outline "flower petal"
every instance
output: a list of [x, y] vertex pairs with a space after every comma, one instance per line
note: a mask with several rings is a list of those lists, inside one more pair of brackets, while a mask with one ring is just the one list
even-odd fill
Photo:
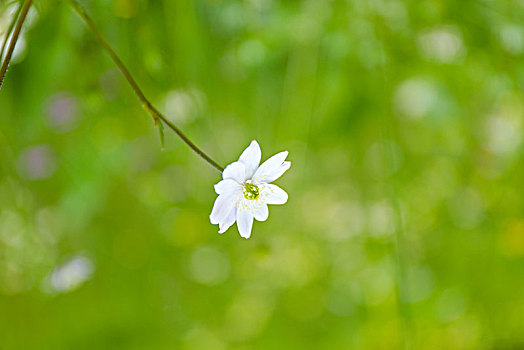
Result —
[[235, 205], [231, 210], [227, 217], [219, 224], [219, 233], [221, 234], [228, 230], [234, 223], [236, 220], [236, 215], [237, 211]]
[[277, 179], [281, 176], [290, 168], [291, 164], [292, 163], [288, 161], [284, 161], [278, 169], [268, 177], [270, 180], [269, 182], [275, 181]]
[[263, 200], [268, 204], [283, 204], [287, 202], [288, 198], [288, 194], [283, 190], [279, 187], [273, 184], [266, 184], [266, 185], [262, 187], [261, 191]]
[[239, 232], [242, 237], [247, 239], [250, 237], [253, 223], [253, 215], [248, 211], [244, 209], [243, 211], [240, 206], [237, 210], [237, 225]]
[[273, 156], [268, 159], [258, 168], [253, 176], [253, 180], [254, 180], [260, 183], [270, 183], [278, 178], [286, 171], [290, 168], [291, 163], [285, 161], [285, 160], [289, 152], [285, 151], [277, 154]]
[[253, 212], [254, 218], [258, 221], [263, 221], [267, 220], [269, 213], [268, 208], [266, 203], [260, 203], [260, 205], [258, 206], [253, 207]]
[[246, 172], [245, 165], [241, 162], [237, 161], [230, 164], [224, 169], [223, 174], [223, 178], [224, 180], [229, 179], [235, 180], [239, 183], [243, 183], [246, 179]]
[[218, 194], [223, 194], [231, 192], [233, 192], [236, 190], [241, 190], [242, 188], [240, 184], [236, 181], [232, 179], [225, 179], [227, 180], [222, 180], [218, 183], [214, 185], [215, 192]]
[[228, 215], [233, 208], [235, 204], [234, 200], [235, 198], [235, 192], [228, 193], [219, 195], [215, 201], [212, 211], [210, 215], [210, 220], [212, 224], [218, 224], [226, 219]]
[[249, 146], [245, 149], [239, 158], [239, 161], [243, 163], [246, 169], [246, 179], [250, 179], [252, 177], [259, 166], [261, 158], [261, 150], [259, 145], [256, 140], [253, 140]]

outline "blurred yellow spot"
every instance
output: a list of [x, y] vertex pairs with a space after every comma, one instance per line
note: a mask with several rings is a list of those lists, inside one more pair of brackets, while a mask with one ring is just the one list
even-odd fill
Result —
[[520, 219], [521, 220], [515, 220], [509, 224], [505, 232], [501, 236], [500, 243], [500, 247], [503, 254], [509, 256], [520, 256], [524, 255], [524, 220]]
[[236, 297], [226, 313], [224, 331], [230, 340], [243, 341], [255, 338], [265, 329], [273, 308], [269, 301], [262, 295], [256, 296], [245, 294]]
[[223, 350], [227, 348], [226, 344], [218, 335], [214, 330], [206, 328], [201, 326], [198, 326], [188, 331], [183, 340], [183, 350]]
[[151, 249], [149, 240], [144, 233], [132, 231], [125, 231], [115, 236], [113, 242], [113, 256], [121, 265], [129, 269], [137, 269], [144, 265], [149, 259]]
[[228, 278], [230, 270], [230, 265], [228, 256], [219, 250], [212, 247], [198, 247], [192, 254], [189, 261], [189, 270], [192, 279], [202, 284], [215, 285], [221, 283]]
[[144, 176], [137, 178], [134, 188], [136, 194], [144, 204], [150, 207], [155, 208], [161, 208], [165, 201], [163, 200], [162, 191], [160, 180], [160, 176], [155, 173], [150, 172], [144, 174]]
[[295, 320], [303, 322], [309, 322], [314, 320], [321, 316], [324, 309], [325, 292], [321, 288], [315, 285], [310, 285], [301, 289], [288, 290], [288, 292], [283, 295], [283, 307], [289, 316]]
[[435, 306], [436, 308], [435, 310], [438, 321], [445, 323], [454, 321], [458, 319], [466, 312], [467, 308], [467, 300], [465, 296], [459, 289], [455, 288], [450, 288], [443, 291], [441, 295], [438, 299]]
[[181, 247], [184, 246], [195, 246], [201, 244], [203, 241], [204, 234], [208, 234], [209, 230], [203, 227], [203, 223], [202, 216], [190, 211], [181, 211], [173, 222], [171, 227], [172, 227], [170, 234], [170, 241], [173, 245]]
[[[322, 258], [318, 249], [314, 244], [309, 241], [298, 241], [291, 238], [277, 237], [271, 243], [270, 253], [267, 258], [257, 259], [253, 258], [253, 261], [260, 263], [260, 271], [270, 280], [272, 284], [282, 287], [287, 287], [291, 286], [300, 287], [305, 285], [316, 278], [322, 265]], [[248, 278], [254, 274], [253, 266], [244, 264], [244, 266], [239, 267], [241, 276]]]
[[138, 6], [136, 2], [136, 0], [116, 0], [113, 4], [113, 11], [116, 16], [123, 18], [131, 18], [135, 16], [137, 14], [138, 10]]
[[122, 144], [124, 131], [120, 121], [115, 118], [101, 118], [95, 125], [91, 131], [91, 138], [94, 145], [100, 152], [104, 153], [108, 153], [114, 151]]
[[362, 286], [364, 294], [364, 303], [369, 306], [378, 305], [386, 301], [388, 297], [390, 297], [393, 291], [394, 282], [388, 271], [391, 271], [392, 266], [389, 266], [389, 262], [384, 260], [384, 261], [378, 263], [373, 266], [366, 269], [361, 272], [358, 278], [360, 283]]

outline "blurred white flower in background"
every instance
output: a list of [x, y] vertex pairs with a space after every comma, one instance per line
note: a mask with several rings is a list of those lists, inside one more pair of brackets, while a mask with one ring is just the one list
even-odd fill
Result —
[[189, 88], [187, 89], [179, 89], [168, 92], [164, 99], [165, 111], [171, 121], [177, 123], [190, 123], [202, 115], [206, 109], [206, 95], [201, 91], [195, 88]]
[[509, 155], [516, 151], [521, 143], [522, 139], [521, 122], [517, 113], [514, 114], [501, 112], [501, 113], [488, 117], [485, 123], [485, 143], [488, 150], [493, 153], [500, 156]]
[[451, 25], [445, 25], [443, 26], [438, 26], [419, 34], [418, 41], [419, 50], [427, 58], [433, 61], [446, 64], [455, 63], [466, 54], [466, 49], [464, 46], [461, 33], [458, 27]]
[[72, 259], [57, 267], [48, 275], [48, 279], [44, 289], [51, 294], [58, 293], [62, 293], [72, 291], [78, 288], [93, 276], [94, 266], [91, 260], [84, 256], [74, 256]]
[[524, 53], [524, 29], [517, 25], [507, 24], [501, 27], [498, 31], [499, 39], [501, 44], [505, 50], [513, 54], [518, 55]]
[[239, 160], [228, 165], [223, 172], [223, 180], [215, 185], [215, 192], [219, 195], [214, 204], [210, 217], [211, 224], [219, 224], [219, 233], [223, 233], [236, 222], [240, 235], [247, 239], [251, 234], [253, 219], [260, 221], [265, 221], [269, 215], [267, 204], [283, 204], [287, 202], [288, 196], [286, 192], [271, 182], [277, 179], [290, 168], [291, 163], [285, 160], [289, 152], [283, 151], [273, 156], [259, 166], [261, 158], [261, 149], [255, 139], [244, 151], [239, 158]]
[[419, 119], [428, 115], [435, 107], [438, 101], [438, 89], [434, 82], [430, 78], [419, 76], [421, 77], [414, 77], [401, 83], [395, 92], [393, 101], [395, 110], [401, 115], [406, 116], [412, 119]]

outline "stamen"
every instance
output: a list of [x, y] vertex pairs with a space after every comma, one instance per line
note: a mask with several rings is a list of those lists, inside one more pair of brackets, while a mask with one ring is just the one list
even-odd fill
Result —
[[259, 196], [259, 191], [258, 186], [255, 185], [250, 183], [246, 183], [244, 186], [244, 188], [243, 193], [245, 198], [249, 200], [256, 200]]

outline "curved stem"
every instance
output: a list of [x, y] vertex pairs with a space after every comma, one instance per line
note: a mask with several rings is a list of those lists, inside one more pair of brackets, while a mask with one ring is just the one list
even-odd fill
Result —
[[74, 0], [68, 0], [74, 10], [84, 21], [88, 27], [93, 33], [98, 41], [107, 52], [123, 74], [137, 96], [142, 103], [143, 108], [149, 113], [156, 123], [163, 122], [171, 129], [196, 153], [207, 162], [221, 172], [223, 171], [223, 168], [209, 156], [194, 144], [184, 133], [153, 106], [146, 97], [129, 71], [113, 49], [98, 30], [85, 10]]
[[[6, 56], [4, 60], [0, 69], [0, 89], [2, 85], [5, 75], [13, 54], [16, 44], [18, 40], [21, 29], [25, 20], [30, 7], [32, 3], [32, 0], [27, 0], [24, 5], [21, 11], [20, 16], [17, 23], [12, 36], [11, 39]], [[9, 30], [6, 36], [9, 36]], [[2, 49], [3, 52], [3, 46]]]

